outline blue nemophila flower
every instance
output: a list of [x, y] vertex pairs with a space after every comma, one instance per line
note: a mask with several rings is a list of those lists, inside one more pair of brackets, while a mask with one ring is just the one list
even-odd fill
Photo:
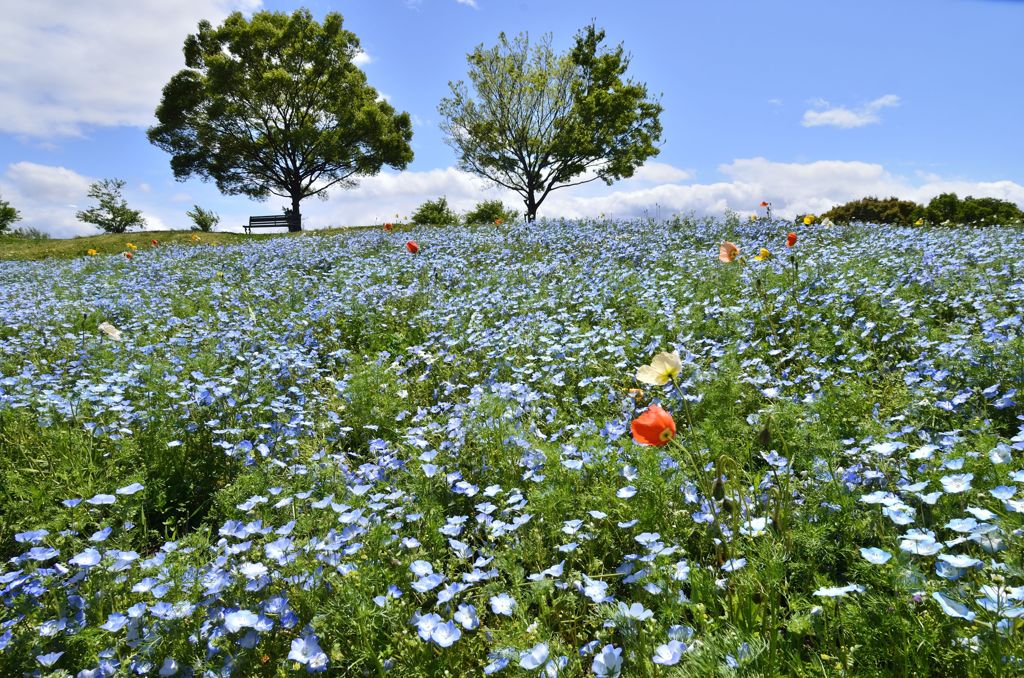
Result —
[[119, 488], [115, 491], [117, 495], [122, 495], [129, 496], [137, 493], [143, 490], [144, 486], [137, 482], [135, 482], [127, 486]]
[[971, 621], [976, 617], [976, 613], [971, 611], [964, 605], [959, 603], [940, 592], [936, 591], [931, 595], [939, 604], [940, 608], [949, 616], [962, 619], [966, 621]]
[[592, 663], [591, 668], [595, 676], [606, 678], [617, 678], [620, 674], [622, 666], [622, 648], [618, 648], [610, 644], [603, 647], [595, 656]]
[[869, 562], [876, 565], [883, 565], [891, 559], [892, 555], [887, 551], [874, 547], [868, 548], [861, 548], [860, 552], [863, 558]]
[[622, 499], [627, 499], [631, 498], [636, 495], [637, 491], [635, 487], [631, 485], [627, 485], [616, 492], [616, 496]]
[[49, 535], [49, 531], [45, 529], [40, 529], [36, 530], [30, 531], [15, 534], [15, 541], [19, 543], [26, 543], [37, 544]]
[[437, 613], [430, 613], [423, 615], [417, 613], [412, 616], [411, 623], [417, 627], [417, 632], [420, 638], [425, 641], [429, 641], [435, 628], [444, 621]]
[[63, 656], [64, 652], [53, 652], [35, 656], [37, 660], [44, 668], [51, 668]]
[[939, 478], [945, 492], [949, 494], [956, 494], [965, 492], [971, 488], [971, 482], [974, 476], [970, 473], [963, 474], [953, 474]]
[[849, 585], [838, 587], [822, 587], [813, 592], [813, 595], [821, 597], [843, 597], [850, 593], [860, 593], [865, 590], [863, 586], [855, 584], [849, 584]]
[[493, 613], [506, 616], [511, 616], [516, 605], [516, 601], [504, 592], [498, 595], [492, 596], [489, 600], [489, 604]]
[[535, 670], [543, 667], [549, 656], [549, 648], [547, 643], [541, 642], [530, 649], [521, 653], [520, 658], [519, 666], [527, 670]]
[[422, 577], [418, 579], [411, 584], [411, 587], [418, 592], [423, 593], [427, 592], [435, 588], [443, 582], [445, 578], [441, 573], [434, 573]]
[[159, 676], [164, 677], [176, 676], [180, 671], [180, 667], [176, 660], [170, 657], [164, 658], [164, 660], [158, 673]]
[[116, 502], [116, 498], [114, 495], [106, 494], [98, 494], [91, 498], [84, 501], [89, 504], [94, 505], [111, 505]]
[[733, 572], [745, 566], [747, 562], [746, 558], [742, 557], [738, 558], [727, 560], [721, 567], [721, 570], [725, 572]]
[[476, 610], [474, 606], [470, 604], [459, 604], [458, 608], [454, 615], [454, 620], [460, 624], [467, 630], [473, 630], [479, 627], [479, 618]]
[[327, 669], [328, 663], [328, 657], [321, 649], [316, 636], [308, 627], [301, 637], [292, 641], [288, 659], [304, 666], [309, 673], [321, 672]]
[[438, 624], [431, 630], [431, 640], [440, 647], [445, 648], [449, 647], [461, 638], [461, 632], [459, 628], [453, 621], [449, 621]]
[[247, 610], [238, 610], [224, 615], [224, 624], [225, 628], [229, 633], [233, 633], [237, 632], [243, 628], [254, 628], [259, 620], [257, 615]]
[[687, 647], [685, 643], [678, 640], [671, 640], [666, 644], [659, 645], [655, 650], [655, 654], [652, 657], [652, 661], [656, 664], [667, 666], [674, 665], [679, 662]]
[[415, 576], [421, 577], [433, 574], [433, 567], [430, 562], [422, 560], [415, 560], [410, 566], [410, 570]]
[[495, 653], [490, 653], [487, 658], [492, 661], [483, 669], [485, 675], [491, 675], [505, 668], [510, 662], [510, 657]]
[[85, 569], [95, 566], [101, 562], [102, 556], [100, 552], [93, 548], [88, 548], [70, 558], [69, 563]]
[[620, 601], [617, 605], [619, 614], [626, 619], [632, 619], [640, 621], [644, 621], [653, 617], [653, 611], [647, 609], [640, 603], [633, 603], [630, 605]]

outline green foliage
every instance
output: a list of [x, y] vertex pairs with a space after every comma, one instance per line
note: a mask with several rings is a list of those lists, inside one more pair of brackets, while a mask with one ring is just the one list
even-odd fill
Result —
[[[647, 85], [622, 79], [630, 62], [621, 45], [611, 50], [602, 48], [605, 32], [590, 25], [577, 34], [574, 47], [568, 54], [554, 54], [549, 34], [532, 46], [526, 33], [510, 40], [501, 32], [498, 45], [489, 49], [480, 44], [468, 57], [472, 93], [463, 81], [450, 83], [452, 96], [441, 101], [439, 108], [448, 142], [459, 155], [459, 167], [518, 193], [524, 199], [526, 220], [533, 221], [541, 204], [552, 190], [600, 179], [608, 184], [631, 175], [645, 160], [658, 154], [657, 142], [661, 139], [660, 104], [648, 98]], [[588, 172], [589, 178], [573, 181]]]
[[821, 216], [839, 224], [847, 224], [855, 222], [909, 226], [913, 224], [924, 215], [924, 209], [919, 205], [911, 201], [903, 200], [893, 197], [883, 199], [875, 197], [866, 197], [859, 200], [852, 201], [832, 208]]
[[384, 164], [402, 170], [411, 160], [411, 120], [407, 113], [398, 113], [367, 84], [365, 75], [352, 61], [359, 52], [358, 37], [342, 28], [342, 15], [328, 12], [322, 24], [315, 21], [308, 10], [302, 9], [290, 14], [257, 11], [249, 20], [236, 11], [217, 29], [207, 21], [200, 21], [198, 33], [186, 37], [184, 48], [186, 66], [166, 84], [156, 115], [159, 123], [147, 131], [151, 142], [171, 154], [171, 166], [177, 180], [194, 176], [214, 181], [221, 192], [265, 199], [271, 194], [291, 199], [291, 209], [298, 215], [300, 200], [315, 195], [323, 197], [331, 186], [353, 186], [356, 177], [375, 175]]
[[91, 223], [107, 233], [123, 233], [134, 228], [141, 228], [146, 225], [141, 211], [130, 209], [121, 193], [125, 185], [125, 181], [120, 179], [103, 179], [92, 184], [88, 192], [88, 196], [98, 201], [98, 205], [86, 210], [76, 212], [76, 218], [84, 222]]
[[954, 193], [944, 193], [933, 198], [926, 206], [893, 197], [882, 199], [875, 197], [868, 197], [836, 206], [821, 216], [841, 225], [857, 222], [906, 226], [928, 223], [938, 225], [1006, 225], [1024, 222], [1024, 212], [1014, 203], [994, 198], [975, 198], [971, 196], [961, 199]]
[[412, 222], [421, 225], [446, 225], [459, 223], [459, 217], [448, 205], [446, 197], [443, 196], [435, 200], [429, 200], [420, 205], [411, 217]]
[[220, 221], [219, 216], [211, 210], [206, 210], [195, 204], [192, 210], [185, 213], [192, 219], [193, 223], [191, 230], [194, 231], [209, 232], [213, 230]]
[[21, 216], [19, 211], [11, 205], [8, 201], [0, 199], [0, 232], [2, 232], [9, 228], [12, 224], [20, 220]]
[[514, 222], [518, 217], [518, 212], [504, 206], [500, 200], [489, 200], [478, 203], [473, 209], [466, 213], [463, 220], [467, 224], [492, 224], [498, 221], [505, 223]]
[[51, 236], [47, 233], [35, 227], [25, 226], [21, 226], [10, 231], [9, 234], [10, 235], [23, 240], [50, 240]]
[[954, 193], [944, 193], [932, 199], [924, 211], [926, 220], [935, 224], [991, 225], [995, 224], [1004, 225], [1024, 222], [1024, 211], [1011, 202], [994, 198], [975, 198], [971, 196], [961, 199]]

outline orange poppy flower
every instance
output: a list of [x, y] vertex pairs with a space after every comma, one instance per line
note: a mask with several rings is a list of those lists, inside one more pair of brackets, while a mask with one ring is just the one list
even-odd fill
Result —
[[770, 204], [766, 201], [762, 201], [760, 204], [761, 207], [768, 207], [769, 205]]
[[499, 218], [494, 221], [495, 225], [501, 225], [503, 224], [503, 220], [500, 218]]
[[158, 241], [156, 239], [152, 239], [151, 241], [151, 245], [155, 247], [156, 246], [158, 245]]
[[383, 227], [385, 231], [389, 232], [393, 230], [393, 224], [389, 222], [390, 223], [385, 223]]
[[125, 255], [126, 259], [131, 260], [133, 257], [133, 253], [129, 251], [125, 251], [127, 252], [124, 252], [124, 257]]
[[730, 263], [735, 260], [739, 253], [737, 246], [727, 240], [720, 245], [719, 260], [725, 263]]
[[659, 405], [655, 404], [648, 407], [646, 411], [634, 420], [631, 425], [632, 437], [637, 443], [655, 446], [663, 446], [673, 439], [676, 433], [676, 425], [671, 415]]
[[791, 247], [795, 245], [797, 241], [797, 234], [794, 232], [788, 232], [786, 239], [786, 246]]
[[417, 254], [420, 249], [419, 245], [415, 241], [411, 240], [406, 243], [406, 247], [409, 252], [413, 254]]

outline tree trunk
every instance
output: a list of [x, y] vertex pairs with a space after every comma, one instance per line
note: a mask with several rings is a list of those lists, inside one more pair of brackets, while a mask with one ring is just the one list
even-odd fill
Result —
[[533, 191], [531, 190], [524, 202], [526, 208], [525, 219], [527, 223], [533, 223], [536, 219], [536, 215], [538, 206], [535, 201], [535, 197]]
[[289, 232], [297, 232], [302, 230], [301, 225], [301, 215], [299, 205], [301, 197], [294, 193], [292, 195], [292, 209], [291, 214], [295, 217], [295, 222], [289, 225]]

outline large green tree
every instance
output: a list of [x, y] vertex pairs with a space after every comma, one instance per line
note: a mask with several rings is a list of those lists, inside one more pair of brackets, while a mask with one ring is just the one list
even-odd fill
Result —
[[468, 57], [472, 93], [464, 82], [449, 83], [453, 96], [442, 100], [439, 107], [447, 142], [458, 152], [460, 167], [521, 195], [526, 206], [525, 219], [533, 221], [541, 204], [553, 190], [601, 179], [607, 184], [629, 176], [650, 157], [657, 155], [662, 129], [660, 122], [661, 104], [649, 98], [646, 85], [623, 78], [630, 61], [621, 45], [610, 50], [601, 45], [606, 33], [590, 25], [576, 35], [574, 47], [566, 54], [555, 54], [549, 34], [532, 47], [525, 33], [510, 41], [503, 32], [499, 37], [499, 44], [489, 49], [480, 44]]
[[185, 66], [166, 85], [156, 113], [158, 124], [147, 131], [150, 141], [171, 154], [171, 166], [177, 180], [195, 176], [214, 181], [222, 192], [264, 199], [271, 194], [291, 199], [291, 212], [299, 216], [299, 201], [315, 195], [325, 198], [327, 189], [337, 185], [353, 186], [357, 177], [376, 174], [384, 164], [401, 170], [412, 160], [410, 116], [396, 111], [367, 82], [364, 74], [352, 61], [359, 52], [358, 37], [343, 28], [341, 14], [327, 13], [321, 25], [304, 9], [290, 14], [259, 11], [249, 19], [235, 12], [217, 29], [206, 21], [199, 22], [198, 33], [187, 37], [184, 44]]

